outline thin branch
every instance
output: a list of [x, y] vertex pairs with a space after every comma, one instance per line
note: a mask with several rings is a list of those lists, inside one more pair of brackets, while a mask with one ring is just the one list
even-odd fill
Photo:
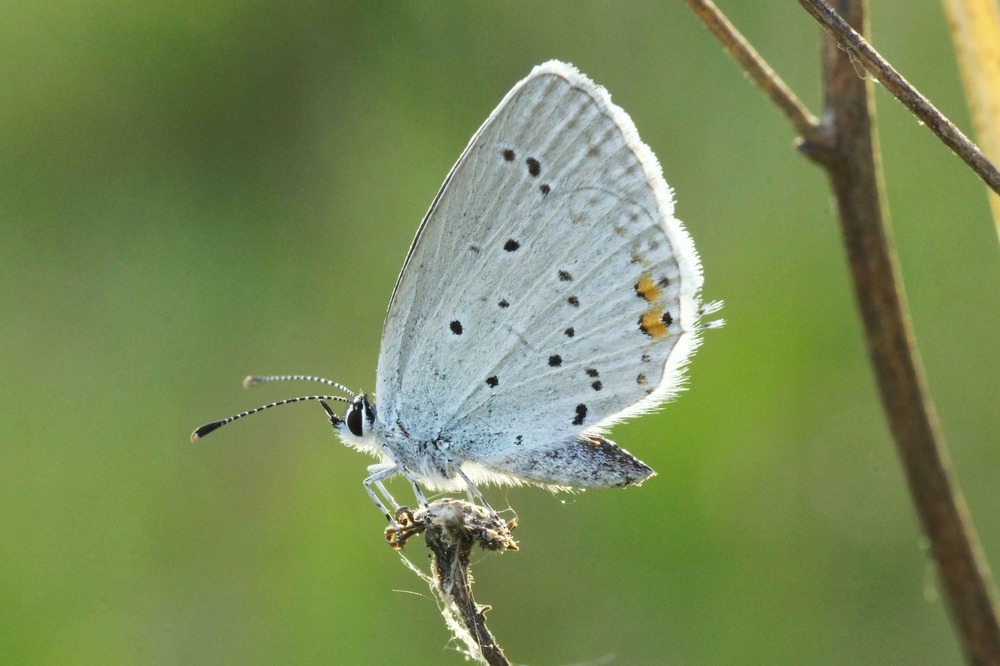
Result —
[[473, 547], [477, 545], [486, 550], [502, 552], [508, 549], [516, 550], [517, 546], [511, 537], [510, 531], [514, 526], [513, 522], [505, 523], [484, 507], [445, 497], [413, 512], [402, 506], [396, 517], [401, 529], [390, 528], [386, 529], [386, 536], [393, 548], [402, 549], [410, 538], [422, 532], [432, 556], [432, 570], [434, 587], [441, 600], [446, 623], [454, 628], [459, 624], [464, 629], [457, 637], [463, 640], [474, 654], [490, 666], [509, 666], [509, 662], [486, 624], [486, 614], [490, 607], [477, 604], [471, 591], [472, 577], [469, 567]]
[[[831, 134], [834, 158], [825, 162], [838, 203], [842, 231], [864, 325], [867, 345], [883, 403], [923, 529], [927, 534], [966, 657], [973, 664], [1000, 664], [1000, 630], [992, 590], [992, 581], [962, 494], [952, 474], [950, 459], [926, 390], [926, 384], [912, 333], [883, 198], [877, 141], [872, 113], [873, 99], [871, 81], [858, 78], [851, 58], [831, 36], [824, 39], [824, 66], [826, 73], [826, 130]], [[866, 30], [865, 7], [861, 0], [839, 0], [838, 6], [852, 24]]]
[[719, 10], [711, 0], [687, 0], [692, 9], [722, 44], [733, 59], [737, 61], [757, 84], [785, 114], [788, 119], [800, 134], [807, 139], [815, 140], [818, 128], [818, 121], [786, 84], [763, 59], [752, 46], [724, 15]]
[[[1000, 664], [1000, 629], [992, 580], [963, 497], [953, 477], [946, 446], [941, 438], [933, 406], [926, 396], [926, 384], [914, 341], [898, 270], [883, 194], [876, 136], [871, 109], [874, 101], [870, 81], [858, 77], [851, 57], [838, 45], [841, 38], [824, 40], [824, 66], [826, 74], [826, 104], [823, 121], [804, 134], [803, 152], [827, 170], [836, 197], [843, 237], [865, 331], [866, 343], [885, 411], [924, 533], [929, 537], [931, 548], [963, 649], [971, 664]], [[838, 4], [853, 25], [866, 25], [864, 3], [860, 0], [839, 0]], [[833, 24], [846, 25], [839, 17]], [[811, 140], [819, 132], [821, 140]]]
[[982, 180], [995, 192], [1000, 194], [1000, 172], [970, 140], [924, 96], [901, 75], [856, 31], [823, 0], [798, 0], [801, 4], [842, 47], [850, 52], [877, 80], [979, 175]]

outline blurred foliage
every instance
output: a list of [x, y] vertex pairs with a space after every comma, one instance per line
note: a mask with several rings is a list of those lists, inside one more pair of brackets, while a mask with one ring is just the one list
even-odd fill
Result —
[[[427, 589], [382, 542], [383, 523], [361, 487], [368, 460], [337, 443], [317, 405], [292, 406], [231, 427], [194, 446], [186, 438], [199, 423], [302, 390], [294, 386], [240, 389], [248, 373], [310, 372], [371, 390], [384, 309], [416, 226], [455, 157], [508, 88], [544, 59], [567, 59], [609, 89], [659, 157], [704, 260], [707, 299], [725, 299], [726, 328], [711, 332], [690, 368], [690, 390], [661, 413], [618, 427], [612, 436], [660, 472], [640, 489], [555, 496], [538, 489], [486, 489], [494, 504], [517, 509], [521, 550], [477, 563], [477, 596], [494, 607], [490, 624], [513, 660], [535, 664], [598, 663], [941, 664], [960, 658], [872, 384], [824, 175], [795, 153], [789, 128], [680, 2], [431, 3], [305, 2], [287, 6], [253, 0], [141, 3], [95, 1], [0, 4], [0, 371], [5, 389], [0, 416], [0, 660], [12, 663], [460, 663]], [[877, 92], [889, 202], [915, 327], [944, 432], [989, 558], [1000, 563], [998, 293], [999, 264], [983, 186], [883, 91]], [[970, 124], [940, 7], [887, 0], [874, 6], [874, 42], [891, 61], [962, 127]], [[800, 9], [785, 3], [727, 3], [732, 18], [815, 111], [819, 101], [817, 29]], [[407, 555], [422, 563], [426, 553], [415, 543]]]

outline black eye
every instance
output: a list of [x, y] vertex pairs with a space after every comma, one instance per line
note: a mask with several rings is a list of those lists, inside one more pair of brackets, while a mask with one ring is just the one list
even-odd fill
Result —
[[362, 422], [362, 406], [360, 402], [356, 402], [352, 404], [350, 409], [346, 416], [346, 423], [349, 430], [352, 434], [358, 437], [363, 437]]

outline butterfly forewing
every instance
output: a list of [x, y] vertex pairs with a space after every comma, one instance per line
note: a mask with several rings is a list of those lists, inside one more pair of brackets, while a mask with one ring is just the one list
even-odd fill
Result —
[[616, 419], [656, 405], [676, 390], [682, 364], [696, 345], [701, 274], [698, 259], [688, 235], [673, 216], [671, 196], [654, 157], [640, 141], [631, 122], [602, 89], [568, 65], [547, 62], [516, 86], [479, 130], [452, 171], [419, 230], [395, 290], [385, 324], [378, 370], [379, 419], [391, 427], [402, 427], [412, 441], [445, 442], [457, 461], [483, 461], [541, 447], [557, 448]]

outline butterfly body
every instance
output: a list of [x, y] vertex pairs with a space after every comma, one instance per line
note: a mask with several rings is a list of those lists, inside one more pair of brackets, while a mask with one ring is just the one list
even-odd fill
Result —
[[[332, 420], [345, 444], [362, 451], [381, 456], [385, 466], [412, 476], [428, 489], [444, 491], [460, 490], [466, 488], [465, 477], [477, 483], [497, 482], [510, 484], [531, 483], [556, 488], [620, 487], [639, 483], [654, 474], [653, 470], [608, 439], [598, 436], [580, 437], [559, 446], [522, 448], [522, 440], [515, 439], [513, 450], [484, 456], [474, 442], [457, 445], [442, 434], [421, 439], [400, 423], [388, 425], [379, 420], [376, 407], [366, 395], [360, 395], [348, 409], [347, 417]], [[349, 419], [353, 420], [355, 431], [349, 424]], [[464, 479], [458, 468], [464, 469]]]

